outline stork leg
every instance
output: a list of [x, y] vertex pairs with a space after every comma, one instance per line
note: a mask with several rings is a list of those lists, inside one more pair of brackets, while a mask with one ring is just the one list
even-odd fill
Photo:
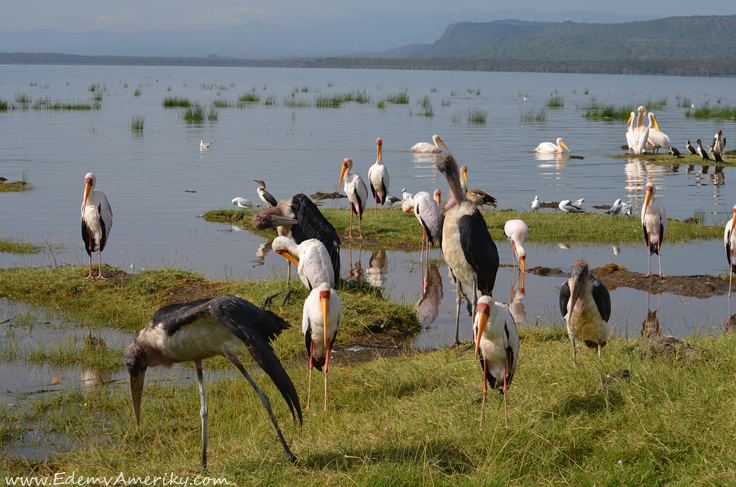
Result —
[[647, 237], [647, 245], [649, 252], [648, 257], [648, 273], [643, 277], [647, 277], [651, 276], [651, 250], [649, 250], [650, 249], [651, 249], [649, 237]]
[[88, 253], [89, 255], [89, 275], [84, 279], [92, 279], [93, 277], [92, 270], [91, 257], [91, 253], [93, 249], [93, 243], [91, 229], [90, 231], [88, 227], [89, 243]]
[[327, 409], [327, 405], [328, 383], [328, 376], [329, 360], [331, 348], [331, 343], [328, 342], [327, 353], [325, 361], [324, 372], [324, 379], [325, 383], [324, 388], [324, 411], [328, 410]]
[[237, 357], [229, 357], [229, 359], [240, 371], [259, 395], [262, 404], [267, 411], [284, 450], [287, 460], [293, 463], [296, 462], [296, 458], [289, 448], [282, 434], [272, 410], [269, 399], [258, 386], [248, 373], [240, 361]]
[[456, 293], [456, 326], [455, 345], [460, 345], [459, 338], [459, 322], [460, 318], [459, 318], [461, 307], [462, 300], [461, 295], [461, 287], [459, 281], [457, 282]]
[[576, 354], [576, 346], [575, 339], [573, 335], [570, 335], [570, 341], [571, 339], [573, 358], [574, 365], [577, 369]]
[[662, 236], [660, 231], [660, 234], [658, 238], [658, 253], [657, 251], [658, 258], [659, 274], [660, 278], [664, 278], [665, 277], [662, 272], [661, 265], [661, 246]]
[[200, 413], [202, 425], [201, 441], [202, 447], [202, 468], [205, 472], [207, 468], [207, 426], [208, 408], [206, 400], [203, 378], [202, 363], [201, 361], [195, 361], [195, 365], [197, 373], [197, 378], [200, 394], [201, 408]]
[[488, 361], [484, 359], [483, 362], [483, 385], [484, 383], [483, 392], [482, 406], [480, 424], [479, 428], [482, 429], [482, 427], [484, 416], [484, 410], [487, 393], [487, 373]]
[[351, 239], [353, 238], [352, 233], [352, 225], [354, 209], [354, 205], [351, 201], [350, 206], [351, 211], [350, 214], [350, 220], [349, 233], [347, 237], [345, 237]]
[[358, 215], [359, 221], [359, 235], [358, 240], [363, 240], [362, 233], [362, 214], [360, 214]]
[[600, 343], [599, 342], [597, 347], [598, 351], [598, 356], [600, 360], [601, 357], [601, 353], [602, 347]]
[[313, 356], [313, 347], [314, 345], [312, 341], [310, 344], [309, 371], [309, 377], [308, 394], [308, 398], [306, 407], [303, 412], [308, 412], [310, 408], [311, 398], [311, 386], [312, 382], [313, 362], [312, 360]]
[[[728, 314], [730, 320], [731, 314], [731, 298], [732, 280], [733, 270], [731, 265], [729, 263], [729, 290], [728, 299], [729, 297]], [[733, 251], [731, 257], [731, 262], [733, 262]]]
[[[101, 279], [105, 279], [103, 275], [102, 274], [101, 253], [100, 245], [98, 245], [98, 250], [99, 266], [98, 270], [99, 270], [97, 278]], [[98, 237], [99, 239], [98, 241], [101, 245], [101, 229], [98, 233]]]
[[507, 396], [506, 398], [508, 388], [507, 383], [507, 364], [505, 359], [504, 364], [504, 381], [503, 390], [504, 400], [505, 422], [505, 427], [508, 428], [508, 422], [507, 401]]

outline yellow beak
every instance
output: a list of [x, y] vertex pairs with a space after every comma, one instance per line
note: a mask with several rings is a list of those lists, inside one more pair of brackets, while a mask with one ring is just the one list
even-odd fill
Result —
[[326, 349], [328, 345], [328, 339], [326, 331], [327, 317], [328, 313], [329, 301], [330, 300], [329, 293], [325, 293], [327, 296], [321, 296], [320, 299], [321, 308], [323, 319], [323, 329], [325, 332], [323, 333], [324, 337], [324, 345]]
[[478, 355], [481, 338], [486, 327], [488, 318], [488, 314], [484, 313], [479, 313], [478, 316], [479, 320], [478, 333], [476, 339], [475, 355], [475, 359], [477, 359]]
[[651, 191], [648, 190], [646, 193], [645, 201], [644, 203], [643, 210], [642, 210], [644, 215], [646, 212], [646, 210], [651, 199], [652, 195]]
[[524, 257], [520, 259], [520, 265], [522, 273], [521, 281], [520, 286], [520, 291], [524, 292], [525, 274], [525, 257]]
[[565, 143], [561, 141], [560, 144], [563, 147], [568, 150], [569, 153], [571, 153], [571, 151]]
[[652, 113], [652, 119], [654, 127], [656, 130], [660, 130], [658, 124], [658, 123], [655, 116]]
[[92, 187], [91, 183], [86, 183], [85, 186], [84, 199], [83, 204], [83, 208], [87, 207], [86, 206], [86, 202], [87, 200]]
[[348, 168], [347, 164], [343, 164], [341, 172], [339, 186], [342, 186], [343, 179], [348, 169]]
[[627, 125], [631, 124], [631, 123], [635, 116], [634, 112], [631, 112], [631, 113], [627, 121]]
[[299, 266], [299, 262], [289, 251], [285, 250], [276, 250], [278, 251], [275, 251], [284, 257], [292, 263], [298, 267]]
[[438, 137], [437, 138], [437, 142], [441, 145], [447, 150], [449, 150], [443, 141]]

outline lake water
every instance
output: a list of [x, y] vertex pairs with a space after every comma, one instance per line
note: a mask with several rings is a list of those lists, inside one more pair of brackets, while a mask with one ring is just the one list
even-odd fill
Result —
[[[499, 208], [527, 209], [536, 194], [544, 201], [585, 198], [586, 209], [620, 198], [640, 209], [646, 179], [654, 180], [670, 217], [685, 219], [703, 211], [709, 224], [723, 224], [736, 200], [731, 179], [735, 169], [656, 165], [607, 157], [621, 152], [627, 126], [622, 122], [587, 120], [579, 107], [594, 98], [619, 105], [667, 98], [667, 107], [655, 111], [661, 128], [682, 152], [687, 139], [710, 143], [718, 128], [734, 141], [734, 121], [701, 121], [687, 118], [676, 97], [690, 98], [692, 104], [736, 104], [732, 79], [559, 74], [240, 68], [66, 66], [0, 66], [0, 98], [12, 102], [18, 95], [81, 103], [102, 90], [102, 109], [89, 111], [14, 110], [0, 113], [0, 175], [12, 181], [24, 176], [38, 189], [22, 194], [0, 194], [0, 231], [3, 236], [53, 242], [54, 251], [32, 256], [0, 255], [0, 266], [87, 264], [78, 227], [86, 172], [94, 172], [114, 211], [114, 226], [102, 261], [130, 272], [166, 266], [195, 270], [215, 279], [261, 278], [270, 272], [284, 272], [286, 260], [272, 252], [256, 256], [265, 240], [228, 225], [208, 223], [196, 216], [215, 208], [231, 208], [230, 200], [239, 195], [258, 203], [255, 179], [263, 179], [276, 199], [337, 189], [342, 159], [350, 156], [363, 176], [375, 159], [375, 138], [383, 138], [384, 162], [391, 176], [391, 194], [448, 188], [429, 156], [411, 154], [408, 148], [439, 133], [460, 163], [469, 166], [469, 183], [499, 198]], [[430, 281], [423, 280], [418, 253], [386, 251], [379, 255], [357, 245], [343, 247], [344, 278], [351, 260], [354, 273], [381, 285], [397, 300], [421, 304], [428, 327], [412, 344], [418, 347], [446, 346], [454, 337], [454, 290], [444, 265], [429, 271]], [[620, 288], [612, 292], [613, 308], [612, 326], [619, 336], [637, 336], [648, 311], [658, 307], [662, 332], [682, 335], [714, 328], [727, 318], [727, 298], [695, 299], [669, 294], [647, 298], [646, 293]], [[576, 258], [585, 258], [593, 268], [611, 261], [642, 272], [648, 259], [643, 245], [599, 246], [572, 243], [567, 246], [527, 244], [528, 264], [568, 269]], [[720, 240], [693, 244], [665, 244], [662, 259], [665, 275], [722, 274], [727, 268]], [[515, 296], [514, 313], [528, 322], [560, 320], [556, 296], [564, 278], [527, 275], [525, 297]], [[216, 99], [232, 103], [254, 89], [262, 101], [243, 108], [220, 108], [217, 120], [194, 124], [182, 120], [179, 110], [161, 106], [167, 96], [182, 96], [208, 105]], [[346, 103], [335, 109], [283, 106], [295, 87], [299, 90], [292, 99], [314, 102], [315, 97], [358, 90], [372, 96], [372, 104]], [[540, 159], [532, 151], [538, 143], [561, 137], [583, 159]], [[565, 107], [548, 111], [546, 123], [521, 123], [523, 112], [544, 107], [552, 94], [562, 96]], [[512, 302], [512, 268], [501, 268], [493, 297], [500, 301]], [[407, 90], [411, 104], [376, 107], [378, 99]], [[486, 110], [487, 124], [467, 124], [469, 109]], [[426, 96], [432, 101], [434, 117], [420, 116], [419, 100]], [[497, 241], [502, 263], [511, 263], [510, 245], [505, 241]], [[133, 116], [145, 117], [144, 131], [135, 134], [130, 126]], [[470, 339], [469, 317], [462, 316], [461, 338]], [[199, 151], [200, 139], [213, 143], [211, 151]], [[262, 104], [270, 96], [276, 103], [273, 107]], [[346, 199], [326, 204], [346, 205]]]

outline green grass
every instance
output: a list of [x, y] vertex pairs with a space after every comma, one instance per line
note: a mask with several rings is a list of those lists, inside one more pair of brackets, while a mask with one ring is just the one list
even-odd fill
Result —
[[278, 106], [278, 99], [276, 95], [270, 95], [266, 96], [263, 102], [263, 105], [270, 106]]
[[547, 122], [547, 109], [537, 109], [533, 108], [521, 113], [521, 121], [529, 123], [536, 122]]
[[23, 105], [27, 105], [31, 103], [32, 103], [32, 97], [24, 93], [20, 93], [22, 94], [16, 94], [14, 97], [14, 101], [19, 104]]
[[418, 104], [420, 108], [419, 112], [416, 114], [420, 116], [433, 117], [435, 113], [433, 106], [431, 102], [431, 96], [424, 96], [419, 100]]
[[683, 97], [679, 95], [676, 96], [677, 102], [677, 107], [682, 108], [691, 108], [692, 102], [693, 101], [689, 98]]
[[405, 89], [393, 94], [388, 95], [382, 99], [386, 102], [396, 104], [409, 104], [409, 100], [410, 100], [407, 89]]
[[93, 103], [85, 102], [69, 102], [57, 100], [53, 100], [49, 97], [43, 97], [34, 101], [30, 108], [36, 110], [60, 110], [77, 111], [100, 110], [102, 105], [98, 102]]
[[[25, 254], [32, 254], [40, 252], [44, 247], [29, 242], [11, 238], [5, 238], [0, 235], [0, 252], [6, 253]], [[1, 192], [3, 183], [0, 183], [0, 190]]]
[[644, 106], [648, 111], [655, 110], [661, 110], [667, 105], [667, 98], [659, 99], [649, 99], [643, 103], [636, 103], [625, 105], [615, 105], [604, 102], [599, 102], [593, 97], [590, 102], [577, 107], [586, 112], [585, 117], [599, 119], [609, 119], [628, 120], [631, 112], [636, 112], [639, 106]]
[[131, 124], [131, 129], [134, 131], [143, 131], [144, 128], [145, 116], [135, 115], [132, 117]]
[[707, 103], [695, 109], [687, 111], [685, 115], [688, 117], [699, 119], [707, 119], [712, 118], [736, 120], [736, 108], [728, 105], [723, 105], [711, 106]]
[[283, 104], [285, 107], [296, 108], [307, 108], [312, 106], [312, 102], [310, 100], [301, 98], [291, 97], [285, 96], [284, 99]]
[[243, 103], [256, 103], [260, 102], [260, 95], [258, 94], [254, 91], [246, 93], [240, 96], [239, 96], [238, 100]]
[[7, 100], [0, 98], [0, 111], [6, 111], [13, 108], [12, 107], [12, 106]]
[[446, 106], [451, 106], [451, 100], [450, 98], [446, 98], [442, 100], [441, 104], [443, 107]]
[[468, 109], [467, 116], [467, 120], [469, 124], [485, 124], [487, 119], [488, 111], [480, 108], [474, 108]]
[[[705, 351], [706, 358], [687, 366], [674, 359], [633, 357], [632, 352], [638, 340], [611, 339], [600, 360], [587, 349], [578, 354], [580, 368], [572, 368], [568, 339], [559, 328], [522, 328], [519, 365], [508, 395], [509, 429], [503, 428], [503, 404], [499, 393], [488, 393], [483, 431], [479, 431], [481, 371], [471, 351], [442, 350], [374, 360], [356, 365], [333, 364], [330, 368], [329, 410], [321, 411], [322, 377], [316, 370], [312, 393], [313, 410], [304, 417], [303, 428], [293, 421], [277, 391], [264, 375], [254, 377], [270, 399], [285, 437], [300, 464], [287, 463], [257, 396], [237, 372], [206, 382], [209, 411], [209, 477], [225, 477], [231, 485], [481, 486], [528, 485], [671, 485], [726, 486], [736, 483], [733, 405], [736, 401], [735, 334], [686, 340]], [[30, 461], [0, 456], [0, 470], [12, 475], [52, 476], [58, 472], [100, 477], [161, 475], [165, 472], [194, 477], [199, 475], [199, 397], [194, 379], [187, 379], [169, 384], [150, 382], [144, 392], [141, 427], [134, 424], [128, 389], [124, 385], [85, 395], [77, 388], [27, 401], [26, 407], [0, 407], [0, 431], [6, 441], [29, 432], [61, 434], [70, 440], [50, 461]], [[305, 405], [308, 373], [303, 360], [285, 365]], [[597, 388], [598, 380], [626, 367], [631, 372], [631, 382], [615, 381]]]
[[142, 94], [142, 90], [139, 86], [134, 92], [134, 96], [137, 97], [141, 95]]
[[182, 96], [167, 96], [163, 101], [162, 105], [167, 108], [173, 108], [177, 107], [184, 108], [191, 106], [191, 103], [189, 99]]
[[627, 159], [636, 158], [651, 163], [662, 164], [666, 165], [683, 164], [704, 166], [732, 166], [736, 165], [736, 160], [733, 155], [729, 154], [729, 158], [723, 163], [710, 160], [702, 160], [700, 156], [690, 154], [683, 150], [680, 158], [676, 159], [660, 150], [660, 154], [641, 154], [637, 155], [631, 154], [616, 154], [607, 156], [618, 159]]
[[547, 107], [550, 108], [560, 108], [564, 107], [564, 99], [562, 96], [556, 95], [557, 96], [552, 96], [548, 99], [547, 103]]
[[230, 102], [224, 99], [218, 98], [212, 102], [212, 105], [217, 108], [227, 108], [231, 106]]
[[[483, 214], [492, 237], [496, 240], [506, 239], [502, 228], [509, 219], [522, 219], [531, 227], [526, 241], [539, 243], [580, 242], [608, 244], [643, 241], [640, 218], [625, 218], [593, 213], [570, 215], [561, 212], [553, 213], [540, 212], [536, 213], [509, 211], [484, 211]], [[413, 215], [396, 210], [384, 211], [384, 220], [376, 219], [366, 211], [362, 224], [366, 244], [401, 250], [419, 250], [422, 236], [421, 228]], [[670, 218], [668, 223], [667, 238], [670, 243], [722, 238], [724, 228], [720, 227], [689, 224]], [[256, 232], [251, 223], [256, 210], [223, 210], [208, 211], [202, 216], [207, 221], [235, 224], [271, 240], [274, 233], [270, 231]], [[347, 235], [350, 216], [348, 209], [319, 209], [327, 220], [334, 226], [341, 238]]]
[[219, 112], [216, 107], [212, 105], [208, 107], [197, 102], [195, 102], [181, 111], [180, 116], [186, 121], [192, 123], [196, 123], [203, 122], [205, 119], [209, 121], [218, 121]]
[[0, 181], [0, 192], [21, 192], [30, 190], [35, 189], [32, 185], [28, 183], [27, 178], [27, 174], [24, 170], [21, 180], [13, 181]]

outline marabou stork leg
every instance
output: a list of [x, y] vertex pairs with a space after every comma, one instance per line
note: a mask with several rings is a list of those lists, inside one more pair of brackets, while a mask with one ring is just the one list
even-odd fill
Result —
[[459, 315], [460, 313], [462, 300], [461, 295], [461, 286], [458, 280], [456, 290], [456, 326], [455, 345], [460, 345], [459, 338], [459, 319], [460, 321]]
[[573, 335], [570, 335], [570, 341], [571, 339], [573, 358], [574, 365], [577, 369], [576, 356], [576, 346], [575, 339]]
[[488, 362], [484, 358], [483, 363], [483, 385], [484, 383], [483, 392], [482, 406], [480, 424], [479, 428], [482, 429], [482, 427], [484, 416], [484, 410], [487, 393], [487, 372]]
[[272, 410], [269, 399], [258, 386], [247, 372], [240, 361], [237, 357], [229, 357], [229, 359], [240, 371], [259, 395], [262, 404], [267, 411], [284, 450], [287, 460], [293, 463], [296, 462], [296, 458], [289, 448], [282, 434]]
[[324, 379], [325, 383], [324, 390], [324, 411], [328, 410], [327, 409], [327, 405], [328, 383], [328, 376], [329, 360], [331, 348], [331, 343], [328, 342], [327, 353], [325, 361], [324, 372]]
[[105, 279], [103, 275], [102, 274], [101, 255], [101, 251], [100, 247], [101, 243], [101, 229], [98, 233], [98, 236], [100, 245], [98, 245], [98, 249], [99, 267], [98, 278], [103, 280]]
[[308, 412], [310, 408], [311, 398], [311, 386], [312, 380], [313, 364], [312, 360], [313, 356], [313, 347], [314, 345], [312, 341], [310, 344], [309, 371], [309, 377], [308, 394], [308, 398], [306, 408], [302, 411]]
[[207, 426], [208, 408], [206, 400], [203, 378], [202, 363], [201, 361], [195, 361], [195, 365], [197, 373], [197, 378], [200, 394], [201, 408], [200, 413], [202, 425], [201, 443], [202, 445], [202, 468], [205, 472], [207, 468]]
[[601, 353], [602, 347], [600, 343], [598, 343], [598, 356], [600, 360], [601, 357]]
[[507, 364], [505, 359], [504, 364], [504, 383], [503, 390], [504, 400], [505, 422], [505, 427], [508, 428], [508, 422], [507, 401], [507, 397], [506, 399], [507, 391]]

